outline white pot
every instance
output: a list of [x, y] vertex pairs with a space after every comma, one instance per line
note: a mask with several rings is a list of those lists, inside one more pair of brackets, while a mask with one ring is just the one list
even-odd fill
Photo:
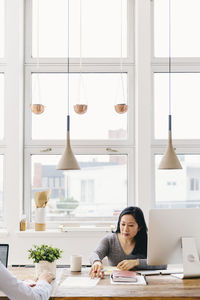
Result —
[[35, 213], [35, 223], [44, 224], [46, 220], [46, 207], [44, 208], [36, 208]]
[[47, 270], [47, 271], [52, 273], [54, 276], [55, 279], [56, 275], [56, 261], [52, 262], [44, 261], [40, 261], [40, 262], [35, 264], [35, 269], [36, 277], [38, 278], [41, 273], [45, 270]]

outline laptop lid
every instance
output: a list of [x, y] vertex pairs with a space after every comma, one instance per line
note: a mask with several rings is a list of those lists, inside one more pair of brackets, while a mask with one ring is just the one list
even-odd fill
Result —
[[9, 245], [7, 244], [0, 244], [0, 261], [5, 265], [3, 266], [7, 267], [8, 259]]

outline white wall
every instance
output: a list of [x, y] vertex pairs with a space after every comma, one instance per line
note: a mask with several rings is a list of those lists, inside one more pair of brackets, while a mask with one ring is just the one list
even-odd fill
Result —
[[49, 232], [30, 233], [26, 232], [14, 232], [6, 235], [0, 233], [0, 243], [9, 243], [10, 248], [9, 259], [9, 265], [14, 264], [32, 264], [32, 261], [28, 260], [28, 254], [27, 250], [32, 247], [33, 244], [37, 244], [39, 245], [44, 243], [50, 245], [57, 247], [64, 250], [62, 257], [58, 262], [58, 264], [70, 264], [70, 255], [74, 254], [78, 254], [82, 255], [83, 259], [83, 264], [89, 264], [89, 256], [91, 252], [95, 249], [99, 241], [107, 232], [65, 232], [61, 233]]

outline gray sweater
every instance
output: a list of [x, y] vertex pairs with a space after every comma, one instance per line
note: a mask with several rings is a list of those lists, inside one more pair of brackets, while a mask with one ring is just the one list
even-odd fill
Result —
[[118, 263], [124, 260], [133, 259], [131, 260], [138, 259], [139, 259], [139, 265], [136, 269], [147, 269], [151, 270], [156, 269], [164, 269], [167, 267], [165, 266], [149, 266], [148, 267], [146, 258], [142, 254], [138, 253], [134, 253], [134, 251], [127, 255], [123, 250], [123, 249], [119, 241], [118, 236], [115, 232], [106, 236], [100, 241], [98, 246], [95, 251], [91, 254], [90, 259], [90, 263], [93, 264], [95, 260], [96, 261], [102, 261], [103, 258], [107, 256], [109, 265], [113, 266], [117, 266]]

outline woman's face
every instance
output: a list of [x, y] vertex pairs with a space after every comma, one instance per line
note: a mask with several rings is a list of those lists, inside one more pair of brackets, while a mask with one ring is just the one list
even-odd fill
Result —
[[120, 222], [120, 232], [122, 236], [123, 237], [127, 239], [133, 239], [137, 234], [139, 230], [139, 227], [135, 219], [132, 215], [128, 214], [124, 215], [123, 215]]

